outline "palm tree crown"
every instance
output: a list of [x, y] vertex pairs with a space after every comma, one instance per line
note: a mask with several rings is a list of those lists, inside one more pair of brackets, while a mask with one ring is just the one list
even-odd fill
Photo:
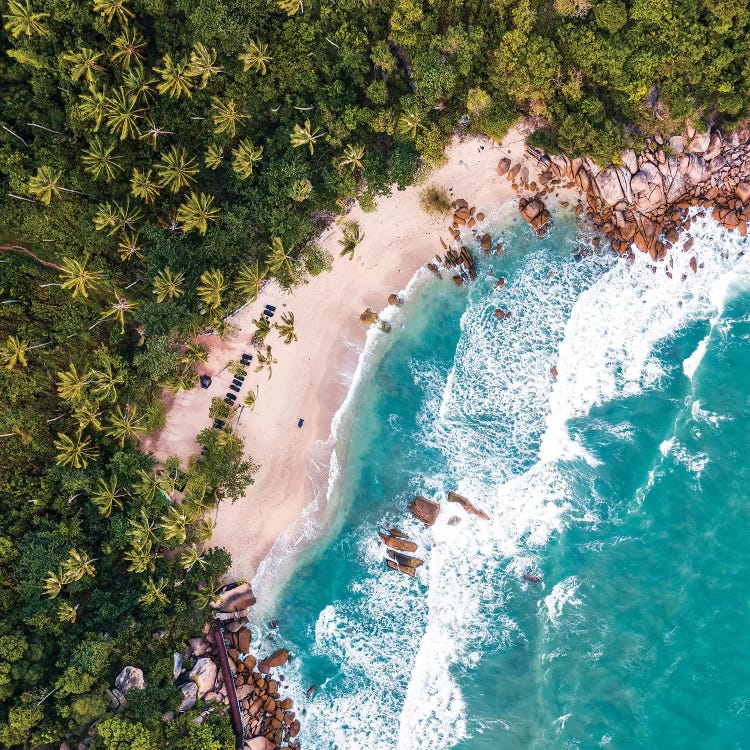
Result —
[[200, 278], [200, 283], [198, 287], [198, 295], [201, 300], [209, 309], [214, 310], [221, 306], [222, 302], [222, 296], [227, 287], [223, 273], [217, 269], [211, 269], [203, 272]]
[[365, 154], [364, 146], [347, 145], [342, 156], [339, 158], [338, 163], [340, 168], [348, 167], [353, 171], [360, 171], [364, 169], [363, 159]]
[[192, 97], [192, 89], [194, 86], [193, 78], [195, 77], [191, 64], [187, 59], [183, 59], [174, 61], [170, 54], [165, 54], [162, 68], [154, 68], [154, 71], [159, 74], [162, 80], [157, 86], [158, 93], [167, 94], [173, 98], [180, 98], [183, 94], [189, 98]]
[[106, 100], [106, 121], [111, 131], [123, 140], [129, 137], [137, 138], [141, 135], [138, 126], [138, 122], [142, 117], [145, 109], [139, 105], [137, 94], [127, 92], [122, 88], [118, 86]]
[[90, 291], [96, 289], [103, 278], [102, 272], [91, 270], [88, 266], [89, 259], [87, 255], [82, 261], [68, 257], [64, 257], [62, 261], [62, 269], [60, 273], [60, 277], [62, 281], [61, 288], [72, 290], [72, 297], [76, 298], [79, 294], [86, 299]]
[[98, 450], [95, 446], [91, 446], [91, 442], [89, 438], [83, 436], [79, 433], [72, 438], [62, 433], [58, 433], [58, 437], [54, 441], [54, 445], [58, 452], [56, 459], [56, 464], [64, 466], [69, 466], [76, 469], [87, 467], [90, 461], [98, 456]]
[[232, 168], [246, 180], [252, 174], [254, 164], [262, 159], [263, 150], [262, 146], [256, 147], [247, 139], [242, 139], [232, 153], [233, 159]]
[[174, 194], [184, 187], [195, 181], [194, 175], [198, 172], [197, 160], [189, 156], [183, 147], [172, 146], [168, 152], [163, 156], [161, 162], [155, 166], [160, 177], [162, 186], [169, 187]]
[[144, 59], [143, 51], [146, 45], [145, 41], [138, 31], [126, 27], [121, 35], [116, 38], [113, 42], [113, 46], [115, 51], [112, 55], [112, 61], [122, 64], [125, 69], [129, 68], [134, 61], [139, 62]]
[[275, 323], [275, 326], [285, 344], [290, 344], [294, 341], [298, 341], [294, 326], [295, 320], [294, 315], [290, 310], [290, 312], [282, 314], [281, 318], [282, 324]]
[[15, 335], [10, 335], [7, 339], [5, 343], [0, 349], [0, 359], [2, 359], [7, 369], [12, 369], [17, 365], [23, 367], [27, 367], [27, 354], [30, 348], [29, 343], [16, 337]]
[[242, 298], [249, 302], [254, 302], [258, 297], [261, 280], [266, 276], [266, 269], [261, 270], [259, 266], [259, 261], [256, 260], [254, 266], [245, 264], [240, 267], [234, 282], [235, 289]]
[[96, 489], [91, 495], [91, 501], [98, 509], [101, 515], [107, 518], [110, 517], [115, 508], [121, 510], [123, 507], [122, 499], [124, 492], [117, 488], [116, 478], [112, 477], [109, 481], [99, 478]]
[[223, 72], [223, 68], [216, 65], [216, 52], [214, 48], [208, 49], [202, 43], [196, 42], [193, 46], [190, 57], [189, 71], [192, 76], [201, 77], [201, 84], [200, 89], [205, 88], [210, 77]]
[[253, 70], [264, 75], [267, 71], [267, 64], [273, 59], [267, 55], [268, 45], [252, 39], [246, 46], [245, 50], [238, 58], [243, 64], [243, 71]]
[[127, 0], [93, 0], [94, 10], [104, 16], [109, 24], [116, 18], [122, 25], [127, 25], [128, 21], [134, 17], [134, 13], [127, 7]]
[[233, 98], [225, 102], [216, 97], [212, 97], [211, 102], [212, 119], [215, 126], [213, 130], [217, 133], [222, 133], [226, 132], [230, 137], [234, 137], [237, 125], [242, 119], [246, 119], [250, 116], [238, 112]]
[[93, 175], [95, 179], [99, 179], [104, 176], [105, 181], [109, 182], [116, 177], [117, 173], [122, 170], [121, 161], [121, 157], [114, 156], [114, 152], [116, 147], [114, 143], [103, 143], [99, 137], [95, 136], [89, 145], [88, 149], [83, 150], [81, 160], [86, 171]]
[[131, 185], [131, 191], [133, 195], [142, 199], [147, 203], [153, 203], [159, 195], [160, 189], [160, 183], [152, 177], [153, 173], [151, 169], [144, 171], [134, 167], [130, 183]]
[[36, 35], [43, 36], [47, 31], [47, 27], [41, 22], [43, 18], [49, 17], [50, 13], [36, 13], [32, 10], [29, 0], [8, 0], [7, 4], [7, 8], [3, 14], [5, 19], [4, 28], [10, 32], [14, 39], [23, 34], [29, 37]]
[[200, 234], [205, 234], [207, 227], [209, 221], [215, 221], [220, 212], [220, 208], [212, 206], [214, 200], [213, 196], [202, 192], [198, 193], [192, 192], [190, 196], [179, 206], [176, 215], [177, 221], [181, 223], [184, 231], [198, 230]]
[[62, 170], [55, 170], [48, 166], [40, 166], [37, 170], [37, 174], [30, 178], [28, 186], [29, 192], [45, 205], [49, 205], [53, 197], [58, 197], [61, 191], [60, 182], [62, 175]]
[[106, 434], [116, 438], [122, 448], [123, 447], [127, 439], [138, 441], [141, 436], [147, 432], [147, 428], [144, 425], [144, 417], [139, 415], [135, 406], [127, 404], [124, 411], [118, 404], [108, 421], [109, 425], [105, 430]]
[[93, 84], [95, 79], [95, 73], [104, 71], [103, 67], [99, 65], [97, 61], [104, 55], [100, 52], [96, 52], [92, 49], [83, 47], [77, 52], [68, 52], [63, 55], [63, 59], [71, 64], [71, 77], [74, 82], [79, 81], [84, 76], [89, 85]]
[[156, 297], [158, 304], [167, 299], [171, 301], [183, 295], [184, 289], [185, 276], [183, 272], [173, 273], [168, 266], [165, 269], [158, 271], [154, 279], [153, 288], [153, 292]]
[[314, 155], [314, 142], [325, 134], [319, 132], [319, 128], [311, 129], [311, 124], [309, 119], [305, 121], [304, 128], [296, 123], [290, 137], [291, 145], [295, 148], [307, 145], [309, 149], [310, 154]]

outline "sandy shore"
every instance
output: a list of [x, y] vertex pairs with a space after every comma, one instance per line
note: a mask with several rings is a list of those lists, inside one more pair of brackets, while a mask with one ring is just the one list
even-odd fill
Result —
[[[255, 353], [248, 342], [254, 329], [252, 324], [267, 303], [277, 306], [274, 321], [285, 311], [294, 312], [298, 341], [286, 346], [273, 331], [267, 339], [278, 361], [269, 380], [265, 372], [249, 372], [237, 403], [251, 388], [259, 390], [255, 411], [243, 410], [237, 428], [251, 457], [260, 467], [244, 498], [233, 504], [224, 503], [217, 512], [212, 545], [224, 547], [232, 556], [231, 577], [250, 579], [282, 533], [297, 519], [312, 498], [311, 455], [330, 437], [332, 418], [344, 400], [365, 341], [366, 329], [358, 323], [359, 316], [368, 306], [377, 311], [387, 306], [387, 296], [404, 288], [417, 270], [441, 251], [439, 236], [447, 240], [447, 217], [428, 217], [419, 207], [419, 194], [424, 185], [411, 187], [379, 200], [376, 213], [364, 213], [357, 204], [347, 217], [358, 222], [366, 237], [357, 248], [353, 262], [339, 256], [340, 228], [332, 227], [321, 239], [321, 244], [335, 256], [332, 272], [310, 279], [288, 295], [273, 284], [266, 285], [258, 300], [230, 320], [238, 330], [225, 341], [210, 336], [211, 359], [200, 371], [215, 375], [210, 389], [178, 393], [168, 405], [166, 427], [143, 443], [143, 449], [152, 451], [159, 461], [176, 454], [186, 461], [199, 450], [193, 436], [210, 424], [208, 410], [212, 396], [224, 396], [232, 377], [223, 365], [245, 352]], [[444, 186], [454, 198], [464, 198], [485, 213], [518, 196], [507, 179], [497, 175], [496, 166], [502, 156], [527, 165], [533, 180], [537, 164], [525, 157], [523, 131], [516, 126], [500, 144], [478, 137], [452, 142], [446, 164], [432, 173], [426, 183]], [[296, 426], [299, 418], [305, 419], [303, 428]], [[569, 193], [560, 195], [560, 200], [571, 198]]]

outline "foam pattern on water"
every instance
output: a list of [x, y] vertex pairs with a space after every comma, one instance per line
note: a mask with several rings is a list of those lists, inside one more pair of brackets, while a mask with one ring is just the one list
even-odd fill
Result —
[[[375, 750], [448, 749], [483, 728], [468, 717], [460, 681], [479, 663], [487, 649], [504, 649], [523, 636], [523, 626], [504, 614], [503, 606], [514, 588], [531, 586], [520, 580], [551, 536], [573, 521], [596, 523], [595, 497], [581, 495], [581, 473], [598, 460], [577, 440], [575, 421], [589, 414], [594, 407], [658, 387], [665, 374], [658, 357], [659, 347], [694, 321], [718, 318], [734, 285], [748, 272], [742, 239], [722, 232], [709, 220], [694, 220], [692, 254], [677, 249], [655, 267], [641, 254], [631, 267], [622, 259], [592, 256], [580, 261], [550, 248], [552, 240], [518, 261], [505, 290], [494, 290], [481, 278], [469, 293], [454, 359], [449, 371], [436, 362], [411, 362], [412, 377], [425, 391], [414, 441], [442, 456], [441, 468], [413, 478], [412, 487], [443, 502], [443, 510], [433, 529], [425, 530], [412, 520], [404, 528], [426, 552], [426, 565], [418, 571], [418, 584], [405, 577], [382, 575], [382, 548], [370, 538], [354, 539], [368, 573], [350, 587], [349, 595], [324, 604], [314, 625], [314, 655], [329, 658], [341, 671], [311, 703], [303, 725], [303, 747]], [[545, 580], [539, 603], [540, 618], [550, 630], [573, 627], [583, 595], [579, 579]], [[471, 517], [444, 502], [447, 490], [458, 490], [490, 515], [490, 522]], [[624, 422], [609, 429], [613, 438], [632, 443], [632, 426]], [[687, 469], [700, 476], [702, 456], [679, 454]], [[664, 441], [662, 454], [681, 453], [679, 443]], [[493, 312], [498, 306], [512, 311], [512, 318], [499, 321]], [[697, 274], [690, 269], [691, 254], [698, 258]], [[689, 377], [695, 377], [699, 364], [685, 368]], [[563, 730], [568, 716], [557, 718], [557, 730]], [[559, 372], [556, 383], [549, 373], [554, 365]]]

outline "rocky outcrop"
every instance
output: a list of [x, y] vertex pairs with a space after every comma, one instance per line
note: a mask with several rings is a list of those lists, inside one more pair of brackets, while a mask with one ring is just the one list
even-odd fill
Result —
[[455, 492], [451, 491], [448, 494], [448, 501], [459, 504], [468, 514], [474, 515], [485, 520], [489, 520], [489, 516], [483, 511], [475, 506], [465, 497]]
[[269, 673], [272, 669], [283, 665], [288, 661], [289, 655], [285, 649], [278, 649], [268, 657], [261, 661], [258, 667], [259, 671], [263, 673]]
[[203, 697], [207, 693], [213, 690], [217, 675], [218, 668], [215, 662], [211, 659], [207, 657], [202, 657], [198, 659], [190, 672], [190, 679], [197, 685], [199, 697]]
[[115, 679], [115, 687], [125, 695], [132, 689], [144, 689], [146, 685], [143, 671], [139, 667], [126, 666]]
[[191, 682], [179, 686], [183, 694], [183, 698], [178, 710], [179, 713], [183, 713], [188, 711], [194, 707], [197, 701], [198, 695], [198, 688], [196, 684]]
[[406, 539], [394, 537], [383, 533], [384, 532], [379, 532], [378, 534], [382, 541], [389, 547], [396, 550], [407, 552], [414, 552], [417, 548], [417, 544]]
[[431, 526], [435, 523], [440, 511], [440, 505], [433, 501], [423, 497], [418, 496], [410, 503], [409, 507], [413, 515], [427, 526]]
[[550, 215], [543, 201], [538, 198], [522, 198], [519, 202], [519, 209], [523, 218], [540, 237], [544, 236], [548, 230], [550, 225]]
[[256, 598], [249, 583], [234, 583], [221, 589], [217, 601], [211, 604], [212, 607], [220, 612], [228, 613], [246, 609], [252, 606], [256, 603]]
[[387, 554], [392, 560], [401, 565], [406, 565], [416, 569], [424, 564], [423, 560], [418, 558], [412, 557], [391, 549], [387, 549]]

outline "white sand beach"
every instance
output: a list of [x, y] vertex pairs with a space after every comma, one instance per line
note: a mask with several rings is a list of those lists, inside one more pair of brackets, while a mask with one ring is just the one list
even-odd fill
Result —
[[[427, 181], [379, 200], [377, 212], [364, 213], [357, 204], [347, 217], [358, 222], [365, 236], [352, 261], [339, 256], [340, 227], [331, 226], [320, 242], [335, 258], [332, 271], [310, 279], [288, 294], [272, 283], [264, 287], [258, 300], [230, 320], [238, 329], [224, 341], [215, 336], [202, 339], [212, 347], [209, 362], [199, 370], [216, 376], [209, 390], [196, 389], [169, 398], [166, 427], [142, 443], [160, 460], [178, 454], [184, 461], [199, 450], [193, 437], [211, 423], [208, 414], [211, 397], [224, 395], [232, 378], [227, 370], [220, 372], [229, 359], [238, 359], [243, 352], [255, 354], [249, 343], [254, 328], [252, 324], [268, 302], [276, 306], [275, 321], [285, 310], [294, 312], [298, 341], [286, 346], [273, 331], [267, 338], [278, 361], [269, 380], [265, 372], [248, 374], [238, 404], [250, 388], [259, 388], [255, 411], [243, 410], [237, 429], [259, 469], [244, 498], [233, 504], [223, 502], [217, 514], [212, 544], [226, 548], [232, 557], [231, 577], [250, 579], [279, 536], [297, 519], [312, 498], [312, 484], [307, 475], [313, 446], [330, 438], [332, 418], [344, 400], [367, 332], [357, 319], [368, 306], [377, 311], [386, 307], [388, 295], [404, 288], [417, 270], [442, 250], [439, 238], [448, 239], [448, 217], [429, 217], [420, 209], [419, 194], [426, 183], [452, 188], [452, 198], [464, 198], [485, 213], [518, 196], [507, 179], [496, 174], [497, 163], [503, 156], [528, 167], [532, 180], [537, 168], [534, 160], [526, 157], [522, 126], [516, 126], [499, 145], [485, 138], [455, 139], [447, 154], [448, 162], [430, 175]], [[558, 200], [574, 200], [574, 191], [561, 191]], [[300, 418], [305, 419], [303, 428], [296, 426]]]

